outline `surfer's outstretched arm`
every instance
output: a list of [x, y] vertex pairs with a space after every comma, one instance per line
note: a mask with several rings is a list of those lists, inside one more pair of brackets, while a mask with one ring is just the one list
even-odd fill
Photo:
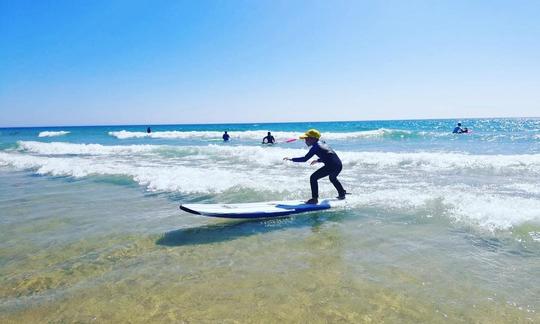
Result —
[[305, 162], [309, 160], [309, 159], [315, 155], [315, 149], [313, 146], [304, 157], [300, 157], [289, 159], [290, 160], [294, 162]]

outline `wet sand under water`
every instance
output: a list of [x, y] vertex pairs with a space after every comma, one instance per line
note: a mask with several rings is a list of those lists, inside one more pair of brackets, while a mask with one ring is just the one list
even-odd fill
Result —
[[0, 265], [0, 323], [58, 322], [274, 322], [430, 322], [530, 323], [540, 321], [540, 278], [540, 249], [538, 242], [521, 240], [514, 235], [478, 232], [474, 229], [454, 224], [444, 217], [421, 218], [365, 208], [311, 214], [266, 221], [235, 222], [192, 216], [179, 211], [175, 196], [146, 193], [136, 186], [126, 186], [94, 180], [75, 180], [35, 176], [21, 172], [1, 174], [0, 189], [1, 222]]

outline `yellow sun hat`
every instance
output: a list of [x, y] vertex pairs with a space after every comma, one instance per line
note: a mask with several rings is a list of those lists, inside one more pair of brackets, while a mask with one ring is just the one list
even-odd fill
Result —
[[309, 129], [309, 130], [305, 132], [306, 133], [298, 138], [303, 139], [310, 137], [313, 138], [320, 139], [321, 135], [321, 134], [318, 130], [314, 129]]

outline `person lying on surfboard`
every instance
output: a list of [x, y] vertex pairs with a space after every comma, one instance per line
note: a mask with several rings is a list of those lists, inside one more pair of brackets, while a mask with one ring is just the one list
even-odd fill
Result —
[[461, 128], [462, 124], [459, 122], [458, 122], [456, 127], [453, 129], [452, 133], [456, 134], [460, 134], [466, 132]]
[[312, 148], [308, 152], [304, 157], [292, 158], [285, 157], [284, 160], [296, 162], [305, 162], [315, 155], [319, 157], [318, 159], [311, 162], [311, 165], [321, 162], [325, 165], [313, 173], [310, 178], [310, 182], [312, 194], [312, 198], [305, 202], [308, 204], [318, 204], [318, 179], [328, 176], [330, 181], [338, 191], [338, 199], [345, 199], [346, 191], [338, 180], [337, 177], [342, 169], [342, 162], [336, 153], [325, 143], [319, 141], [321, 135], [319, 131], [315, 129], [309, 129], [304, 135], [300, 136], [300, 139], [304, 139], [306, 144]]

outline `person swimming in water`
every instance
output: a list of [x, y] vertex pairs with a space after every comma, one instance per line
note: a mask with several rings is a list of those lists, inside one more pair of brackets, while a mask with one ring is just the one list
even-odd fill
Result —
[[151, 128], [149, 127], [147, 127], [147, 133], [150, 134], [151, 132]]
[[458, 122], [456, 127], [454, 129], [452, 133], [457, 134], [464, 133], [464, 131], [461, 127], [461, 123], [459, 122]]
[[224, 142], [225, 142], [229, 141], [230, 137], [228, 133], [226, 132], [228, 131], [225, 131], [222, 137]]
[[268, 132], [266, 137], [263, 138], [262, 143], [263, 144], [273, 144], [275, 143], [275, 139], [271, 134], [271, 132]]
[[319, 142], [321, 135], [319, 131], [315, 129], [309, 129], [304, 135], [300, 136], [300, 139], [304, 139], [306, 144], [312, 148], [308, 152], [304, 157], [292, 158], [285, 157], [284, 160], [296, 162], [305, 162], [315, 155], [317, 155], [319, 159], [311, 161], [311, 165], [321, 162], [325, 165], [313, 173], [310, 178], [310, 183], [312, 195], [312, 198], [305, 202], [308, 204], [318, 204], [318, 179], [329, 176], [329, 179], [338, 192], [338, 199], [345, 199], [346, 195], [346, 191], [338, 180], [337, 177], [342, 169], [342, 162], [336, 153], [325, 142]]

